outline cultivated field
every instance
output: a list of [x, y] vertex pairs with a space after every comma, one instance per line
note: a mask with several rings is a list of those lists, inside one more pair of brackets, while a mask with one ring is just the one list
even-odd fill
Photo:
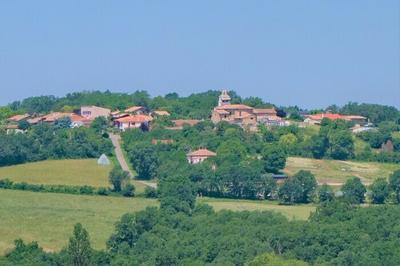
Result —
[[[113, 166], [101, 166], [97, 164], [97, 160], [93, 159], [81, 159], [77, 160], [49, 160], [12, 166], [0, 167], [0, 179], [8, 178], [9, 179], [16, 182], [23, 182], [35, 184], [69, 185], [73, 186], [74, 185], [80, 186], [87, 185], [95, 187], [109, 187], [108, 177], [109, 173]], [[138, 193], [144, 192], [145, 185], [132, 180], [132, 182], [135, 186]], [[112, 162], [114, 161], [111, 157]]]
[[[97, 249], [104, 249], [106, 241], [114, 229], [114, 224], [122, 214], [141, 210], [148, 206], [158, 206], [158, 202], [152, 199], [93, 196], [86, 196], [50, 193], [44, 193], [9, 190], [0, 190], [0, 254], [4, 254], [11, 247], [14, 239], [21, 238], [27, 241], [36, 241], [48, 251], [57, 250], [65, 246], [71, 234], [73, 225], [80, 221], [89, 232], [93, 247]], [[311, 206], [280, 206], [275, 203], [237, 200], [223, 200], [204, 198], [198, 201], [212, 205], [216, 210], [229, 209], [237, 211], [250, 210], [272, 210], [281, 213], [290, 218], [306, 219], [315, 208]]]
[[309, 170], [314, 174], [320, 183], [343, 183], [347, 178], [355, 176], [359, 177], [366, 183], [372, 182], [374, 178], [383, 177], [387, 178], [394, 170], [400, 169], [400, 165], [392, 164], [369, 162], [355, 162], [349, 161], [327, 160], [321, 160], [304, 158], [294, 157], [289, 157], [284, 172], [291, 175], [300, 170]]

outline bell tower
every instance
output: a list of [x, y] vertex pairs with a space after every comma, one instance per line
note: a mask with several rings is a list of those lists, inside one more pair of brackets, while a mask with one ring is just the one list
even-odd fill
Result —
[[219, 106], [229, 105], [230, 103], [231, 97], [229, 95], [227, 90], [225, 89], [221, 91], [221, 95], [219, 96], [218, 105]]

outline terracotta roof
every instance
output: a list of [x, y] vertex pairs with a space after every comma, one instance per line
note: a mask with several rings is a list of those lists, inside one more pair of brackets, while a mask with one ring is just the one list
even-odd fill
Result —
[[231, 114], [227, 111], [222, 109], [218, 109], [214, 110], [219, 114], [223, 114], [221, 115], [227, 114]]
[[170, 113], [166, 111], [160, 110], [156, 110], [152, 112], [155, 114], [161, 116], [170, 116]]
[[207, 157], [216, 156], [217, 154], [207, 149], [198, 149], [198, 150], [191, 152], [188, 154], [186, 155], [188, 156], [192, 156], [197, 157], [195, 156], [203, 157]]
[[120, 113], [120, 111], [118, 110], [110, 113], [112, 114], [110, 115], [116, 115]]
[[275, 109], [273, 108], [264, 108], [262, 109], [254, 109], [254, 113], [257, 114], [271, 114], [275, 115], [277, 113]]
[[74, 113], [64, 113], [58, 112], [55, 112], [51, 113], [42, 117], [44, 122], [54, 122], [59, 119], [66, 117], [72, 117], [70, 116]]
[[28, 114], [24, 114], [20, 115], [15, 115], [7, 119], [10, 121], [18, 122], [25, 119], [29, 118], [31, 116]]
[[246, 110], [253, 109], [252, 107], [242, 104], [227, 104], [229, 105], [224, 105], [216, 107], [216, 110], [235, 110], [233, 109]]
[[72, 122], [79, 122], [86, 123], [90, 123], [94, 120], [89, 119], [74, 113], [73, 112], [70, 116]]
[[144, 110], [144, 107], [140, 106], [133, 106], [128, 108], [124, 111], [127, 112], [132, 113], [136, 112], [140, 110]]
[[184, 126], [186, 124], [192, 126], [193, 126], [199, 123], [201, 121], [199, 120], [189, 120], [180, 119], [176, 120], [172, 120], [172, 122], [176, 125], [174, 126], [180, 127]]
[[153, 120], [153, 118], [147, 115], [131, 115], [124, 117], [114, 120], [121, 123], [138, 123], [149, 122]]

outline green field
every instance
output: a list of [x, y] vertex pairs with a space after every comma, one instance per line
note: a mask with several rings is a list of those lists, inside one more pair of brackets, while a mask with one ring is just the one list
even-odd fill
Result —
[[[127, 212], [133, 212], [143, 209], [148, 206], [158, 206], [158, 202], [152, 199], [93, 196], [86, 196], [50, 193], [44, 193], [9, 190], [0, 190], [0, 255], [12, 247], [13, 239], [20, 238], [27, 241], [37, 240], [47, 251], [58, 250], [65, 246], [71, 234], [73, 225], [80, 221], [89, 232], [93, 247], [97, 249], [105, 248], [105, 242], [113, 231], [115, 223], [121, 215]], [[198, 200], [209, 204], [217, 210], [228, 209], [237, 211], [248, 210], [272, 210], [281, 213], [290, 218], [306, 219], [311, 211], [316, 209], [312, 206], [280, 206], [275, 203], [235, 200], [222, 200], [206, 198]]]
[[284, 172], [290, 175], [292, 175], [300, 170], [308, 170], [312, 172], [321, 183], [326, 182], [328, 183], [343, 182], [350, 177], [356, 176], [360, 178], [365, 182], [371, 182], [374, 178], [383, 177], [387, 178], [394, 170], [400, 169], [400, 165], [383, 163], [369, 162], [337, 161], [339, 160], [322, 160], [294, 157], [289, 157]]
[[[108, 176], [112, 166], [99, 166], [96, 159], [81, 159], [77, 160], [49, 160], [12, 166], [0, 167], [0, 179], [8, 178], [9, 179], [16, 182], [23, 182], [35, 184], [68, 185], [73, 185], [80, 186], [87, 185], [95, 187], [109, 187]], [[138, 193], [143, 192], [146, 186], [144, 184], [133, 181], [132, 182], [135, 186]], [[114, 161], [111, 157], [112, 162]]]
[[224, 199], [206, 198], [202, 198], [197, 201], [211, 205], [217, 211], [225, 209], [236, 211], [265, 211], [273, 211], [281, 213], [289, 219], [294, 219], [307, 220], [311, 212], [315, 211], [315, 206], [310, 204], [306, 205], [299, 205], [293, 206], [281, 205], [276, 201], [262, 201], [242, 200]]

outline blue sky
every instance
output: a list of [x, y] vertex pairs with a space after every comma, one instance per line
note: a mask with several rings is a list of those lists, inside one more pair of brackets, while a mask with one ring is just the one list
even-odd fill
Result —
[[214, 1], [88, 1], [36, 1], [0, 0], [0, 105], [29, 96], [51, 94], [60, 96], [72, 91], [89, 90], [105, 90], [131, 92], [138, 89], [148, 90], [152, 96], [174, 91], [182, 95], [213, 89], [229, 88], [235, 90], [242, 96], [254, 95], [279, 105], [297, 105], [309, 108], [324, 107], [332, 103], [343, 104], [349, 101], [381, 103], [400, 107], [400, 0], [310, 1], [295, 0], [271, 1]]

